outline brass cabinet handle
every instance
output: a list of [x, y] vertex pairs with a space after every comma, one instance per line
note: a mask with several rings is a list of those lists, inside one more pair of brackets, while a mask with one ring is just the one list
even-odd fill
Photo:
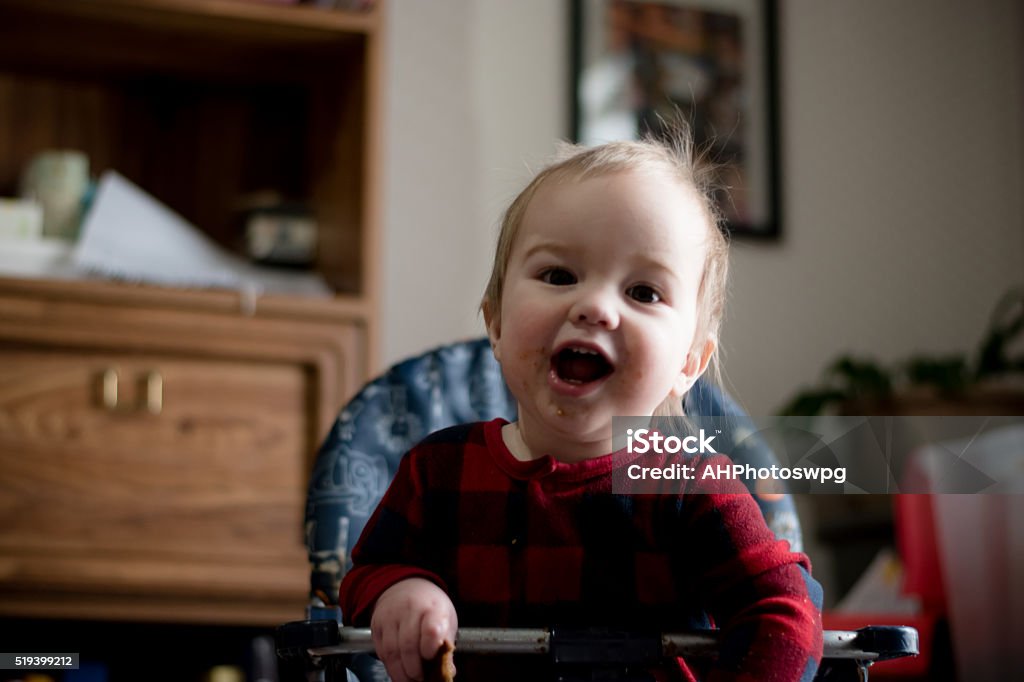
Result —
[[156, 371], [149, 371], [145, 376], [145, 407], [148, 412], [152, 414], [157, 415], [161, 413], [163, 405], [163, 382], [162, 375]]
[[116, 411], [118, 408], [118, 386], [119, 378], [117, 370], [112, 368], [107, 368], [102, 375], [102, 402], [104, 407], [110, 411]]
[[141, 399], [134, 406], [124, 407], [119, 406], [118, 390], [119, 380], [119, 372], [113, 368], [107, 368], [102, 374], [102, 383], [101, 398], [103, 407], [110, 411], [122, 411], [126, 412], [139, 411], [145, 411], [155, 415], [162, 413], [163, 403], [163, 377], [158, 371], [149, 371], [143, 376], [144, 388]]

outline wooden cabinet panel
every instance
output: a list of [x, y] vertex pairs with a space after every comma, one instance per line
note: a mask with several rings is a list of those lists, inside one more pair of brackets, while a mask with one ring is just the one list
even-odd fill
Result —
[[[301, 528], [306, 486], [315, 449], [337, 410], [366, 375], [358, 319], [317, 319], [316, 314], [282, 319], [273, 314], [189, 309], [153, 290], [150, 299], [125, 307], [116, 288], [100, 288], [90, 300], [60, 300], [52, 287], [41, 287], [35, 296], [6, 297], [0, 279], [0, 614], [273, 624], [298, 617], [306, 600], [309, 573]], [[116, 371], [116, 406], [110, 388]]]
[[[219, 362], [193, 362], [157, 357], [125, 362], [116, 356], [73, 357], [58, 353], [0, 352], [0, 467], [6, 474], [0, 485], [0, 498], [10, 510], [0, 508], [0, 524], [5, 530], [0, 546], [99, 552], [136, 550], [185, 557], [248, 554], [251, 558], [293, 556], [301, 525], [303, 461], [295, 454], [305, 452], [306, 376], [296, 367]], [[102, 405], [96, 391], [104, 371], [118, 366], [123, 385], [154, 370], [163, 377], [163, 410], [155, 415], [135, 404], [137, 391], [122, 391], [121, 405], [113, 410]], [[32, 514], [16, 513], [18, 507], [35, 509]]]

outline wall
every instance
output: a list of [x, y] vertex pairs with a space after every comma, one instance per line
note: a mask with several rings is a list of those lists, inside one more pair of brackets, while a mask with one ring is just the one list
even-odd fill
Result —
[[389, 363], [438, 344], [485, 333], [477, 308], [487, 279], [501, 210], [530, 175], [527, 164], [541, 160], [553, 150], [553, 141], [566, 135], [568, 101], [563, 91], [568, 80], [567, 12], [562, 3], [545, 0], [430, 0], [395, 0], [390, 4], [384, 207], [384, 362]]
[[[800, 385], [814, 381], [828, 360], [847, 350], [890, 361], [916, 351], [947, 353], [975, 347], [997, 294], [1024, 277], [1024, 168], [1024, 9], [1015, 0], [921, 0], [846, 2], [780, 0], [780, 85], [784, 239], [779, 244], [736, 243], [731, 308], [724, 332], [725, 368], [731, 388], [753, 414], [770, 413]], [[483, 0], [392, 0], [388, 79], [384, 360], [391, 361], [441, 342], [481, 332], [475, 309], [486, 278], [499, 209], [528, 176], [525, 165], [553, 151], [553, 140], [567, 134], [568, 32], [566, 8], [560, 2]]]
[[975, 348], [996, 299], [1011, 283], [1024, 281], [1024, 215], [1021, 204], [1024, 64], [1019, 47], [1024, 36], [1020, 5], [1012, 0], [868, 2], [791, 1], [783, 2], [780, 20], [781, 92], [785, 240], [776, 247], [740, 243], [735, 250], [731, 314], [725, 332], [728, 374], [752, 413], [770, 413], [798, 384], [816, 381], [822, 368], [840, 352], [850, 351], [892, 361], [913, 352], [952, 353]]

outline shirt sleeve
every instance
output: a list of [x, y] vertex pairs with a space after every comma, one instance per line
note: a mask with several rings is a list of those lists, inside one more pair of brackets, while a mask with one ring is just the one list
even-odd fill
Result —
[[444, 581], [424, 563], [426, 556], [423, 539], [424, 511], [423, 484], [416, 473], [417, 449], [415, 448], [402, 458], [398, 469], [387, 491], [368, 521], [352, 553], [353, 567], [345, 576], [340, 586], [339, 600], [344, 622], [350, 625], [365, 626], [369, 624], [376, 601], [384, 591], [401, 580], [417, 577], [427, 579], [446, 589]]
[[[689, 497], [688, 535], [698, 544], [688, 560], [697, 573], [690, 572], [706, 602], [705, 607], [721, 629], [719, 658], [709, 679], [717, 682], [737, 680], [812, 680], [816, 672], [822, 655], [821, 588], [810, 575], [810, 561], [805, 555], [790, 551], [788, 542], [777, 540], [765, 523], [755, 501], [739, 481], [703, 481], [702, 491]], [[717, 458], [706, 461], [705, 466], [713, 466], [723, 461]], [[696, 478], [700, 479], [703, 471], [698, 467]]]

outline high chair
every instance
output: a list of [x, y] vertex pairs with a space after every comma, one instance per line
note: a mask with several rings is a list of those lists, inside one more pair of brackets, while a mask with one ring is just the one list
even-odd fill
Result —
[[[367, 633], [337, 626], [341, 618], [336, 603], [341, 580], [349, 565], [349, 555], [363, 528], [384, 493], [404, 453], [431, 432], [453, 425], [502, 417], [514, 421], [517, 407], [503, 380], [487, 338], [446, 345], [397, 364], [380, 377], [370, 382], [343, 408], [318, 453], [308, 491], [305, 528], [311, 566], [311, 602], [305, 622], [289, 624], [280, 628], [279, 655], [329, 668], [348, 667], [361, 680], [385, 679], [380, 662], [363, 652], [371, 651]], [[684, 399], [685, 411], [699, 424], [701, 416], [746, 420], [746, 415], [723, 391], [700, 378]], [[755, 496], [768, 525], [779, 538], [788, 540], [795, 551], [802, 548], [800, 529], [792, 499], [787, 495]], [[740, 444], [730, 441], [728, 430], [720, 436], [719, 451], [729, 453], [735, 463], [767, 468], [777, 461], [769, 448], [757, 439], [745, 438]], [[608, 641], [594, 634], [584, 635], [584, 651], [616, 651]], [[551, 640], [551, 649], [565, 651], [564, 637], [555, 632]], [[464, 649], [477, 633], [460, 633], [460, 648]], [[342, 645], [344, 649], [309, 654], [310, 649]], [[846, 633], [844, 646], [850, 649], [856, 634]], [[711, 633], [702, 634], [704, 651]], [[488, 635], [487, 641], [494, 645], [495, 637]], [[515, 640], [516, 632], [506, 631]]]

